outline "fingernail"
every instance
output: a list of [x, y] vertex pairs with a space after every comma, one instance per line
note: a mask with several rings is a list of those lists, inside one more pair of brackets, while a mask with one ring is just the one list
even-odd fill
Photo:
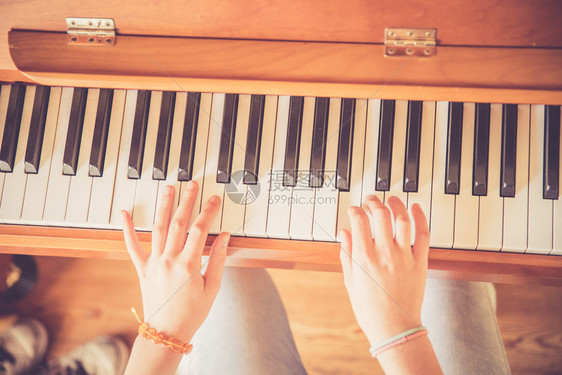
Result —
[[173, 186], [169, 185], [166, 186], [166, 192], [165, 190], [166, 195], [172, 195], [174, 194], [174, 190]]
[[347, 211], [349, 216], [355, 215], [360, 208], [355, 206], [350, 206]]
[[123, 210], [121, 210], [121, 214], [122, 220], [125, 220], [127, 215], [127, 211]]
[[209, 199], [209, 201], [210, 203], [215, 204], [219, 204], [220, 202], [220, 198], [218, 196], [214, 195]]
[[195, 189], [196, 184], [193, 180], [189, 180], [186, 185], [186, 189], [188, 190], [192, 190]]

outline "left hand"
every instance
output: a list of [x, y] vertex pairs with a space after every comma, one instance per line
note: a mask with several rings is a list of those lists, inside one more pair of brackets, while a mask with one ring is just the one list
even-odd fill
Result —
[[202, 267], [202, 254], [210, 227], [220, 208], [220, 198], [216, 196], [210, 198], [188, 232], [188, 226], [197, 194], [198, 187], [196, 182], [190, 181], [177, 209], [172, 218], [172, 209], [174, 197], [174, 187], [166, 186], [159, 201], [152, 233], [152, 251], [149, 255], [142, 247], [137, 237], [131, 216], [128, 212], [122, 210], [124, 235], [128, 252], [136, 269], [140, 283], [145, 321], [153, 328], [184, 342], [189, 342], [207, 316], [219, 290], [223, 269], [227, 254], [227, 245], [230, 237], [228, 233], [222, 233], [215, 239], [210, 252], [208, 266], [203, 276], [200, 271]]

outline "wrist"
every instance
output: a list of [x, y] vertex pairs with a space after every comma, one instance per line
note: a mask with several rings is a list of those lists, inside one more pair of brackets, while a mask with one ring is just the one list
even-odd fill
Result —
[[371, 346], [372, 347], [376, 346], [394, 336], [401, 333], [414, 328], [418, 327], [422, 325], [420, 319], [398, 319], [394, 318], [383, 321], [384, 323], [379, 324], [368, 331], [364, 330], [367, 337]]

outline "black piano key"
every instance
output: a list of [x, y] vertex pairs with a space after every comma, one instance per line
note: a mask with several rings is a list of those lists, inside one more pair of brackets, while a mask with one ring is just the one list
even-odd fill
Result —
[[490, 108], [490, 103], [476, 103], [475, 124], [474, 143], [473, 166], [473, 173], [472, 194], [475, 196], [487, 196], [489, 146]]
[[502, 147], [501, 156], [500, 189], [500, 197], [515, 197], [516, 166], [517, 142], [517, 105], [513, 104], [503, 104], [502, 123]]
[[193, 164], [195, 152], [195, 145], [199, 115], [200, 102], [201, 94], [199, 93], [189, 92], [187, 98], [186, 112], [185, 116], [181, 150], [179, 164], [178, 181], [188, 181], [192, 179]]
[[291, 97], [290, 99], [288, 124], [286, 144], [284, 166], [283, 186], [291, 187], [296, 186], [297, 181], [298, 165], [299, 151], [302, 123], [303, 111], [304, 97]]
[[161, 107], [157, 137], [153, 168], [153, 180], [164, 180], [166, 179], [170, 145], [174, 113], [176, 93], [171, 91], [166, 91], [162, 93], [162, 98]]
[[260, 146], [262, 130], [265, 102], [265, 95], [252, 95], [251, 100], [249, 122], [247, 137], [244, 169], [243, 184], [257, 184], [258, 180], [259, 157], [260, 151]]
[[377, 163], [377, 177], [375, 189], [378, 191], [390, 191], [390, 185], [393, 140], [395, 100], [382, 100], [381, 104], [379, 133]]
[[96, 116], [89, 165], [89, 176], [94, 177], [102, 177], [104, 164], [107, 141], [114, 91], [113, 89], [101, 89], [100, 92]]
[[2, 142], [0, 150], [0, 171], [5, 172], [12, 172], [13, 168], [19, 133], [24, 102], [26, 89], [24, 85], [17, 83], [11, 86], [10, 94]]
[[404, 176], [403, 185], [403, 192], [418, 192], [419, 162], [421, 135], [422, 114], [423, 102], [421, 101], [409, 101], [408, 106], [407, 131], [406, 135]]
[[147, 90], [140, 90], [138, 92], [131, 140], [127, 174], [129, 179], [139, 179], [141, 176], [143, 156], [145, 141], [150, 104], [151, 92]]
[[216, 183], [230, 183], [232, 161], [234, 146], [238, 104], [239, 94], [226, 94], [224, 107], [219, 154]]
[[328, 118], [330, 98], [316, 98], [312, 145], [311, 149], [310, 172], [309, 187], [322, 187], [324, 180], [325, 159], [327, 136]]
[[75, 175], [77, 170], [77, 165], [84, 119], [85, 110], [87, 98], [87, 88], [74, 88], [74, 90], [72, 102], [65, 148], [63, 158], [63, 175]]
[[461, 149], [463, 110], [463, 103], [455, 102], [449, 103], [448, 120], [447, 148], [445, 178], [445, 194], [459, 194], [460, 186]]
[[44, 86], [37, 86], [34, 99], [28, 139], [25, 157], [24, 169], [26, 173], [30, 173], [34, 174], [38, 173], [40, 162], [40, 158], [44, 133], [50, 93], [50, 87]]
[[342, 99], [340, 119], [337, 164], [337, 171], [336, 186], [339, 190], [348, 191], [350, 187], [352, 148], [353, 133], [355, 118], [356, 99]]
[[560, 150], [560, 106], [548, 105], [545, 108], [545, 123], [544, 146], [543, 194], [543, 199], [551, 199], [555, 200], [559, 198]]

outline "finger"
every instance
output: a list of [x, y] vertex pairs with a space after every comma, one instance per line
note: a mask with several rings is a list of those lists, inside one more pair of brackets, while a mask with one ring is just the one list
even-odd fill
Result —
[[340, 260], [342, 265], [342, 269], [344, 274], [344, 279], [347, 279], [351, 273], [352, 269], [352, 238], [350, 233], [347, 230], [343, 229], [339, 231], [341, 243], [340, 246]]
[[384, 245], [388, 248], [394, 243], [393, 238], [391, 214], [388, 208], [374, 195], [369, 195], [365, 203], [372, 216], [374, 224], [374, 240], [377, 245]]
[[148, 258], [148, 254], [144, 250], [141, 245], [138, 239], [131, 216], [128, 212], [123, 210], [121, 212], [124, 237], [128, 253], [137, 271], [139, 273]]
[[415, 241], [413, 247], [413, 255], [416, 260], [422, 260], [427, 262], [428, 254], [429, 250], [430, 236], [427, 218], [424, 213], [419, 204], [414, 204], [411, 209], [414, 222], [415, 230]]
[[161, 255], [164, 249], [166, 243], [174, 198], [174, 188], [168, 185], [164, 187], [160, 195], [156, 212], [155, 221], [152, 232], [152, 254], [157, 255]]
[[351, 207], [348, 209], [348, 213], [350, 220], [351, 228], [351, 232], [354, 249], [354, 256], [358, 259], [368, 259], [369, 253], [372, 249], [373, 245], [370, 223], [365, 210], [359, 207]]
[[398, 197], [393, 196], [388, 199], [388, 203], [391, 209], [392, 213], [394, 217], [395, 225], [395, 242], [398, 247], [402, 249], [406, 249], [411, 250], [411, 225], [409, 216], [406, 208], [403, 203]]
[[169, 256], [177, 256], [182, 250], [185, 244], [187, 237], [187, 232], [189, 223], [197, 196], [198, 186], [196, 182], [191, 180], [186, 183], [186, 189], [182, 197], [179, 205], [170, 223], [169, 230], [165, 247], [164, 255]]
[[223, 232], [214, 240], [209, 257], [208, 265], [204, 275], [205, 283], [205, 290], [215, 295], [217, 294], [220, 288], [221, 280], [225, 262], [226, 261], [228, 244], [230, 237], [229, 233]]
[[192, 262], [195, 264], [200, 264], [203, 250], [210, 228], [220, 208], [221, 201], [218, 196], [212, 196], [207, 202], [203, 208], [203, 210], [191, 226], [182, 254], [186, 258], [188, 262]]

